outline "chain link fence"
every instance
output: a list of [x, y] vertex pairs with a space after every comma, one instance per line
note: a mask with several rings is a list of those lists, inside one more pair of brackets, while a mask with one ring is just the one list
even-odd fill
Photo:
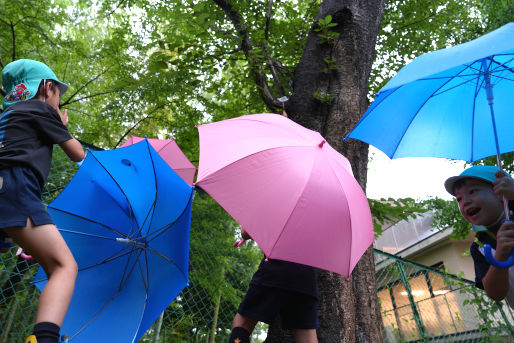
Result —
[[[498, 303], [491, 301], [469, 281], [448, 274], [443, 271], [430, 268], [375, 250], [375, 257], [382, 260], [376, 272], [378, 300], [382, 311], [384, 342], [513, 342], [514, 332], [513, 326], [514, 320], [513, 313], [504, 302]], [[233, 249], [232, 244], [239, 231], [237, 224], [205, 193], [197, 189], [194, 196], [191, 229], [189, 285], [165, 311], [140, 341], [145, 343], [196, 342], [208, 343], [226, 342], [230, 333], [232, 319], [262, 256], [258, 248], [250, 244], [243, 248]], [[20, 342], [31, 333], [35, 318], [39, 292], [31, 283], [38, 267], [36, 262], [16, 255], [16, 246], [0, 256], [0, 343], [11, 343]], [[62, 151], [56, 147], [52, 168], [43, 195], [45, 203], [51, 202], [67, 184], [78, 168], [76, 164], [68, 160]], [[259, 325], [253, 335], [252, 342], [262, 342], [266, 329], [265, 325]]]
[[482, 290], [477, 289], [471, 281], [463, 279], [436, 269], [417, 264], [383, 252], [375, 249], [375, 259], [381, 261], [377, 266], [376, 274], [377, 286], [377, 293], [382, 314], [384, 342], [514, 342], [514, 317], [512, 311], [505, 301], [495, 302], [489, 299]]

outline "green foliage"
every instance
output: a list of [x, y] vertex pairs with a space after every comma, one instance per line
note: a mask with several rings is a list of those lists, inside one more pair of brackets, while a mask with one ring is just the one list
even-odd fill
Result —
[[335, 97], [332, 95], [328, 93], [323, 92], [319, 92], [315, 91], [313, 95], [315, 99], [324, 104], [329, 105], [332, 103]]
[[337, 63], [337, 59], [335, 58], [332, 59], [324, 59], [325, 64], [326, 62], [326, 67], [324, 67], [323, 71], [324, 73], [328, 73], [331, 71], [340, 69]]
[[339, 33], [329, 29], [338, 25], [337, 23], [332, 22], [332, 16], [328, 14], [325, 18], [321, 18], [317, 21], [317, 25], [314, 29], [315, 32], [317, 32], [317, 36], [321, 38], [320, 45], [325, 43], [329, 44], [333, 44], [339, 35]]
[[408, 220], [411, 218], [415, 218], [419, 214], [426, 212], [427, 208], [423, 206], [423, 204], [416, 203], [415, 199], [409, 198], [397, 199], [390, 198], [378, 200], [368, 199], [373, 219], [373, 223], [375, 235], [377, 239], [382, 233], [385, 225], [388, 227], [402, 220]]
[[460, 213], [457, 203], [454, 199], [449, 201], [438, 198], [428, 199], [422, 202], [426, 207], [434, 212], [434, 220], [432, 223], [433, 228], [441, 230], [451, 227], [452, 229], [451, 239], [464, 239], [468, 236], [471, 229], [471, 224], [466, 221]]

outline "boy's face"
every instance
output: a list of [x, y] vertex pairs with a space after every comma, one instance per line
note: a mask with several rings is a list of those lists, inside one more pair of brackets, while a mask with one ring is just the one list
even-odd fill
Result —
[[465, 220], [472, 224], [485, 226], [493, 224], [497, 221], [503, 210], [502, 200], [500, 196], [494, 193], [492, 184], [478, 179], [466, 178], [460, 187], [454, 190], [455, 196], [458, 203], [459, 209]]

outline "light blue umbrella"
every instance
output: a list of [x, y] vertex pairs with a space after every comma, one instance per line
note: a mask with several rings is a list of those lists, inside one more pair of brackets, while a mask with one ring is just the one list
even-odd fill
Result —
[[[189, 243], [192, 195], [194, 190], [176, 174], [146, 140], [128, 147], [107, 151], [90, 151], [74, 177], [58, 197], [48, 206], [48, 210], [75, 257], [79, 268], [74, 294], [61, 331], [68, 336], [69, 342], [82, 343], [137, 342], [151, 325], [188, 283]], [[40, 268], [35, 280], [36, 286], [43, 288], [46, 282], [44, 271]]]
[[501, 169], [500, 154], [514, 151], [514, 33], [514, 23], [509, 23], [496, 30], [471, 41], [445, 49], [423, 54], [402, 68], [378, 93], [375, 100], [352, 131], [345, 138], [355, 138], [370, 144], [382, 151], [391, 158], [410, 157], [437, 157], [463, 160], [473, 162], [495, 154]]

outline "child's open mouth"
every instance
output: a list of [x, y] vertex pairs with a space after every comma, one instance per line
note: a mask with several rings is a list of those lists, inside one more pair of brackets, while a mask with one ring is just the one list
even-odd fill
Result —
[[472, 217], [477, 214], [480, 210], [480, 208], [470, 208], [472, 209], [468, 209], [466, 212], [469, 217]]

